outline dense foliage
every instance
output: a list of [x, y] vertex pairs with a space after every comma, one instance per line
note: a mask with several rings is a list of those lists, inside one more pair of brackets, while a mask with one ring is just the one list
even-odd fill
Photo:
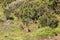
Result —
[[42, 40], [46, 39], [47, 36], [47, 40], [51, 39], [50, 38], [50, 36], [54, 36], [54, 39], [56, 35], [57, 37], [59, 32], [60, 34], [60, 0], [0, 0], [0, 40]]
[[[60, 11], [59, 11], [59, 6], [58, 5], [59, 5], [59, 0], [58, 1], [57, 0], [27, 0], [21, 3], [21, 1], [18, 3], [18, 1], [17, 0], [1, 0], [1, 2], [0, 2], [2, 6], [3, 6], [4, 14], [6, 17], [8, 21], [8, 19], [12, 19], [13, 20], [14, 19], [13, 16], [17, 17], [18, 21], [19, 19], [22, 19], [22, 22], [28, 24], [30, 21], [35, 21], [36, 23], [39, 23], [39, 25], [41, 25], [41, 26], [50, 26], [50, 27], [54, 28], [58, 26], [58, 20], [57, 20], [57, 17], [54, 15], [56, 13], [56, 14], [59, 14]], [[14, 3], [14, 1], [16, 2]], [[21, 4], [20, 3], [21, 3]], [[17, 7], [18, 6], [18, 7]]]

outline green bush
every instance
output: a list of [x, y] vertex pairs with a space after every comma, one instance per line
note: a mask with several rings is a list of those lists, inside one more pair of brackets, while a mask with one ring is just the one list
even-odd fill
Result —
[[[20, 15], [22, 19], [25, 17], [25, 19], [28, 18], [31, 20], [38, 20], [40, 16], [44, 15], [45, 11], [44, 7], [48, 5], [44, 4], [49, 2], [46, 2], [49, 0], [44, 1], [40, 0], [42, 1], [36, 0], [37, 1], [29, 0], [31, 1], [27, 1], [23, 3], [20, 7]], [[42, 3], [41, 4], [41, 2], [42, 2]]]
[[[19, 18], [20, 19], [21, 18], [23, 23], [24, 22], [24, 23], [26, 22], [29, 23], [31, 20], [37, 21], [40, 20], [38, 23], [41, 23], [39, 25], [41, 24], [42, 26], [49, 26], [53, 28], [55, 27], [57, 27], [58, 24], [58, 21], [57, 18], [53, 15], [54, 14], [54, 10], [51, 9], [56, 5], [54, 3], [56, 1], [52, 0], [51, 2], [50, 0], [46, 0], [44, 1], [44, 0], [42, 0], [40, 1], [40, 0], [27, 0], [23, 2], [16, 10], [14, 10], [12, 8], [10, 8], [7, 6], [7, 8], [6, 7], [4, 13], [7, 19], [7, 17], [10, 17], [12, 14], [13, 16], [17, 16], [17, 18]], [[7, 3], [6, 5], [10, 5], [8, 4], [10, 2], [10, 3], [16, 0], [10, 0], [10, 1], [8, 1], [6, 0], [4, 1], [4, 5], [5, 5], [5, 3]], [[50, 6], [52, 6], [52, 8]], [[17, 6], [15, 5], [17, 7]], [[8, 9], [6, 10], [6, 9]], [[5, 1], [6, 1], [6, 2]], [[17, 1], [16, 2], [17, 2]], [[19, 4], [19, 3], [18, 3]], [[53, 6], [54, 5], [54, 6]], [[11, 9], [11, 10], [10, 10]]]
[[56, 28], [58, 25], [58, 21], [56, 17], [52, 14], [47, 14], [49, 15], [44, 14], [46, 15], [41, 16], [38, 21], [39, 23], [39, 25], [43, 26], [41, 27], [48, 26], [52, 28]]
[[5, 7], [9, 4], [14, 1], [17, 1], [15, 0], [1, 0], [0, 3], [1, 3], [3, 7]]
[[60, 2], [59, 4], [60, 1], [58, 0], [51, 0], [53, 1], [52, 4], [48, 4], [48, 6], [50, 6], [52, 10], [53, 8], [53, 10], [56, 14], [60, 14]]

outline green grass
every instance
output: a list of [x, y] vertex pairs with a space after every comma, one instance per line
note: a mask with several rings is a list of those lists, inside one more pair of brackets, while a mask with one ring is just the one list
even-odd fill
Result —
[[[0, 40], [34, 40], [39, 36], [54, 36], [55, 32], [56, 31], [56, 32], [60, 32], [59, 28], [55, 28], [57, 29], [54, 31], [55, 30], [48, 27], [44, 27], [36, 30], [30, 30], [33, 32], [29, 32], [29, 33], [24, 30], [19, 29], [21, 28], [15, 27], [17, 28], [8, 28], [10, 29], [0, 31]], [[33, 28], [32, 27], [32, 29], [33, 29]]]
[[[13, 28], [10, 27], [9, 29], [5, 30], [0, 30], [0, 40], [36, 40], [36, 37], [41, 36], [54, 36], [56, 32], [57, 33], [60, 34], [60, 21], [58, 27], [56, 29], [52, 29], [48, 27], [39, 28], [38, 30], [37, 24], [30, 24], [31, 33], [30, 31], [29, 33], [24, 30], [21, 30], [19, 26], [17, 28], [16, 25], [17, 27], [16, 23], [19, 24], [17, 23], [22, 23], [20, 22], [15, 20], [13, 21], [16, 26]], [[0, 19], [1, 19], [4, 17], [3, 12], [3, 10], [1, 6], [0, 7], [0, 15], [1, 15]], [[0, 22], [0, 27], [5, 27], [1, 24], [4, 24]], [[58, 20], [60, 20], [59, 18], [60, 16], [56, 16], [58, 17]], [[3, 19], [3, 20], [4, 20], [5, 19]], [[10, 25], [9, 24], [9, 26], [10, 26]]]

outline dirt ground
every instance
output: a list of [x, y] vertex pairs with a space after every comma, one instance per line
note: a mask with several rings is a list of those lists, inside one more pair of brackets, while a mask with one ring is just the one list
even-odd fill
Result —
[[43, 37], [38, 37], [37, 40], [60, 40], [60, 34], [56, 35], [58, 36], [50, 37], [45, 37], [47, 36]]

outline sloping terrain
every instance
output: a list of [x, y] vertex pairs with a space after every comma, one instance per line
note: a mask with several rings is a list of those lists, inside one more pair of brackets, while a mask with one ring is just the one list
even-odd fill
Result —
[[[41, 1], [43, 0], [25, 0], [27, 1], [23, 0], [25, 1], [21, 3], [21, 6], [20, 4], [20, 0], [7, 0], [3, 1], [1, 0], [0, 3], [1, 1], [0, 8], [0, 40], [60, 40], [60, 16], [59, 12], [60, 14], [59, 10], [59, 6], [60, 7], [58, 3], [60, 2], [58, 2], [56, 6], [56, 0], [51, 1], [47, 0], [43, 1], [45, 0]], [[58, 8], [58, 11], [55, 10], [57, 10]]]

